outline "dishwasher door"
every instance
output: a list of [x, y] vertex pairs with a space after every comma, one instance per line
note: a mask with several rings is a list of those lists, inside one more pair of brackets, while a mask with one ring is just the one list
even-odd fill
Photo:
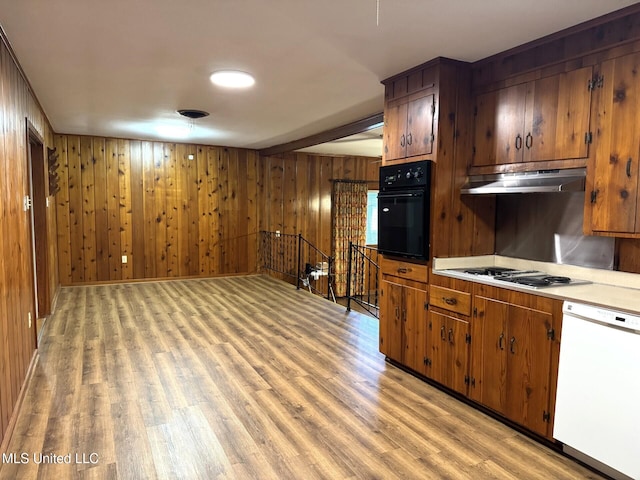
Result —
[[634, 479], [640, 479], [640, 317], [591, 306], [564, 302], [556, 404], [553, 437], [571, 448]]

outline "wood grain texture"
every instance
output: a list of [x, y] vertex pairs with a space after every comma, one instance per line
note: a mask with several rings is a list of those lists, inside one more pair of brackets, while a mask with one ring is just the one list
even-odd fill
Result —
[[[23, 197], [29, 194], [29, 182], [27, 120], [38, 137], [43, 139], [46, 147], [54, 147], [53, 137], [47, 120], [14, 58], [2, 31], [0, 42], [0, 451], [4, 451], [9, 433], [15, 419], [16, 406], [35, 348], [35, 292], [32, 266], [30, 213], [23, 210]], [[47, 249], [45, 261], [49, 267], [48, 282], [54, 291], [57, 284], [56, 253], [55, 249]], [[47, 243], [55, 245], [55, 228], [38, 224], [39, 229], [33, 233], [37, 236], [48, 236]], [[38, 210], [46, 212], [47, 222], [54, 221], [53, 209], [40, 204]], [[29, 329], [27, 318], [31, 312], [34, 325]], [[45, 194], [36, 196], [39, 202], [46, 201], [47, 188]]]
[[0, 467], [0, 478], [101, 478], [124, 479], [184, 478], [339, 479], [366, 478], [520, 478], [600, 478], [591, 472], [410, 375], [386, 363], [377, 350], [377, 320], [355, 313], [345, 314], [343, 308], [269, 277], [250, 276], [210, 279], [62, 288], [56, 311], [46, 329], [38, 363], [8, 451], [97, 454], [97, 464], [5, 464]]
[[264, 198], [261, 213], [266, 230], [273, 231], [279, 230], [288, 234], [301, 234], [312, 244], [327, 254], [331, 254], [331, 202], [332, 180], [368, 180], [371, 188], [377, 189], [380, 160], [372, 157], [334, 157], [300, 153], [262, 158], [263, 170], [261, 179], [264, 190]]
[[[257, 152], [230, 148], [94, 137], [60, 135], [55, 137], [60, 153], [61, 190], [58, 203], [58, 254], [60, 259], [61, 283], [65, 285], [94, 281], [215, 275], [223, 273], [254, 272], [257, 267], [257, 236], [259, 220], [269, 206], [258, 201], [258, 182], [263, 180]], [[296, 201], [295, 193], [290, 191], [288, 201]], [[127, 256], [127, 263], [122, 262], [122, 256]]]

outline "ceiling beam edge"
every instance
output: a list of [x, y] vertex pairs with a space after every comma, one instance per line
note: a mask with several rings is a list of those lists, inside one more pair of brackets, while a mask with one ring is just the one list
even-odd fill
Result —
[[328, 142], [366, 131], [383, 125], [383, 112], [379, 113], [354, 122], [290, 142], [272, 146], [258, 151], [261, 156], [271, 156], [290, 152], [304, 148]]

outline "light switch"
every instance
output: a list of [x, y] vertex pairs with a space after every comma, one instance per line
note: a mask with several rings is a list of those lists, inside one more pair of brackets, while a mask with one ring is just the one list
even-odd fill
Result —
[[122, 264], [127, 264], [128, 260], [127, 255], [122, 255]]

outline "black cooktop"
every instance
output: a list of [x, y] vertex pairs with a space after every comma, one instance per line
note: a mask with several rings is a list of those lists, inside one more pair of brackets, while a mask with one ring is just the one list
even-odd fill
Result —
[[491, 266], [489, 267], [481, 267], [464, 269], [463, 272], [467, 274], [482, 276], [490, 276], [495, 280], [513, 283], [534, 288], [539, 288], [584, 283], [590, 282], [577, 281], [565, 276], [554, 276], [542, 271], [530, 270], [519, 270], [511, 268]]
[[481, 267], [477, 268], [472, 268], [464, 270], [464, 273], [467, 273], [477, 275], [487, 275], [496, 276], [505, 274], [507, 272], [512, 272], [517, 270], [511, 268], [497, 267]]
[[570, 277], [541, 275], [534, 275], [536, 276], [504, 277], [499, 276], [493, 277], [496, 279], [514, 283], [533, 287], [556, 286], [571, 283]]

